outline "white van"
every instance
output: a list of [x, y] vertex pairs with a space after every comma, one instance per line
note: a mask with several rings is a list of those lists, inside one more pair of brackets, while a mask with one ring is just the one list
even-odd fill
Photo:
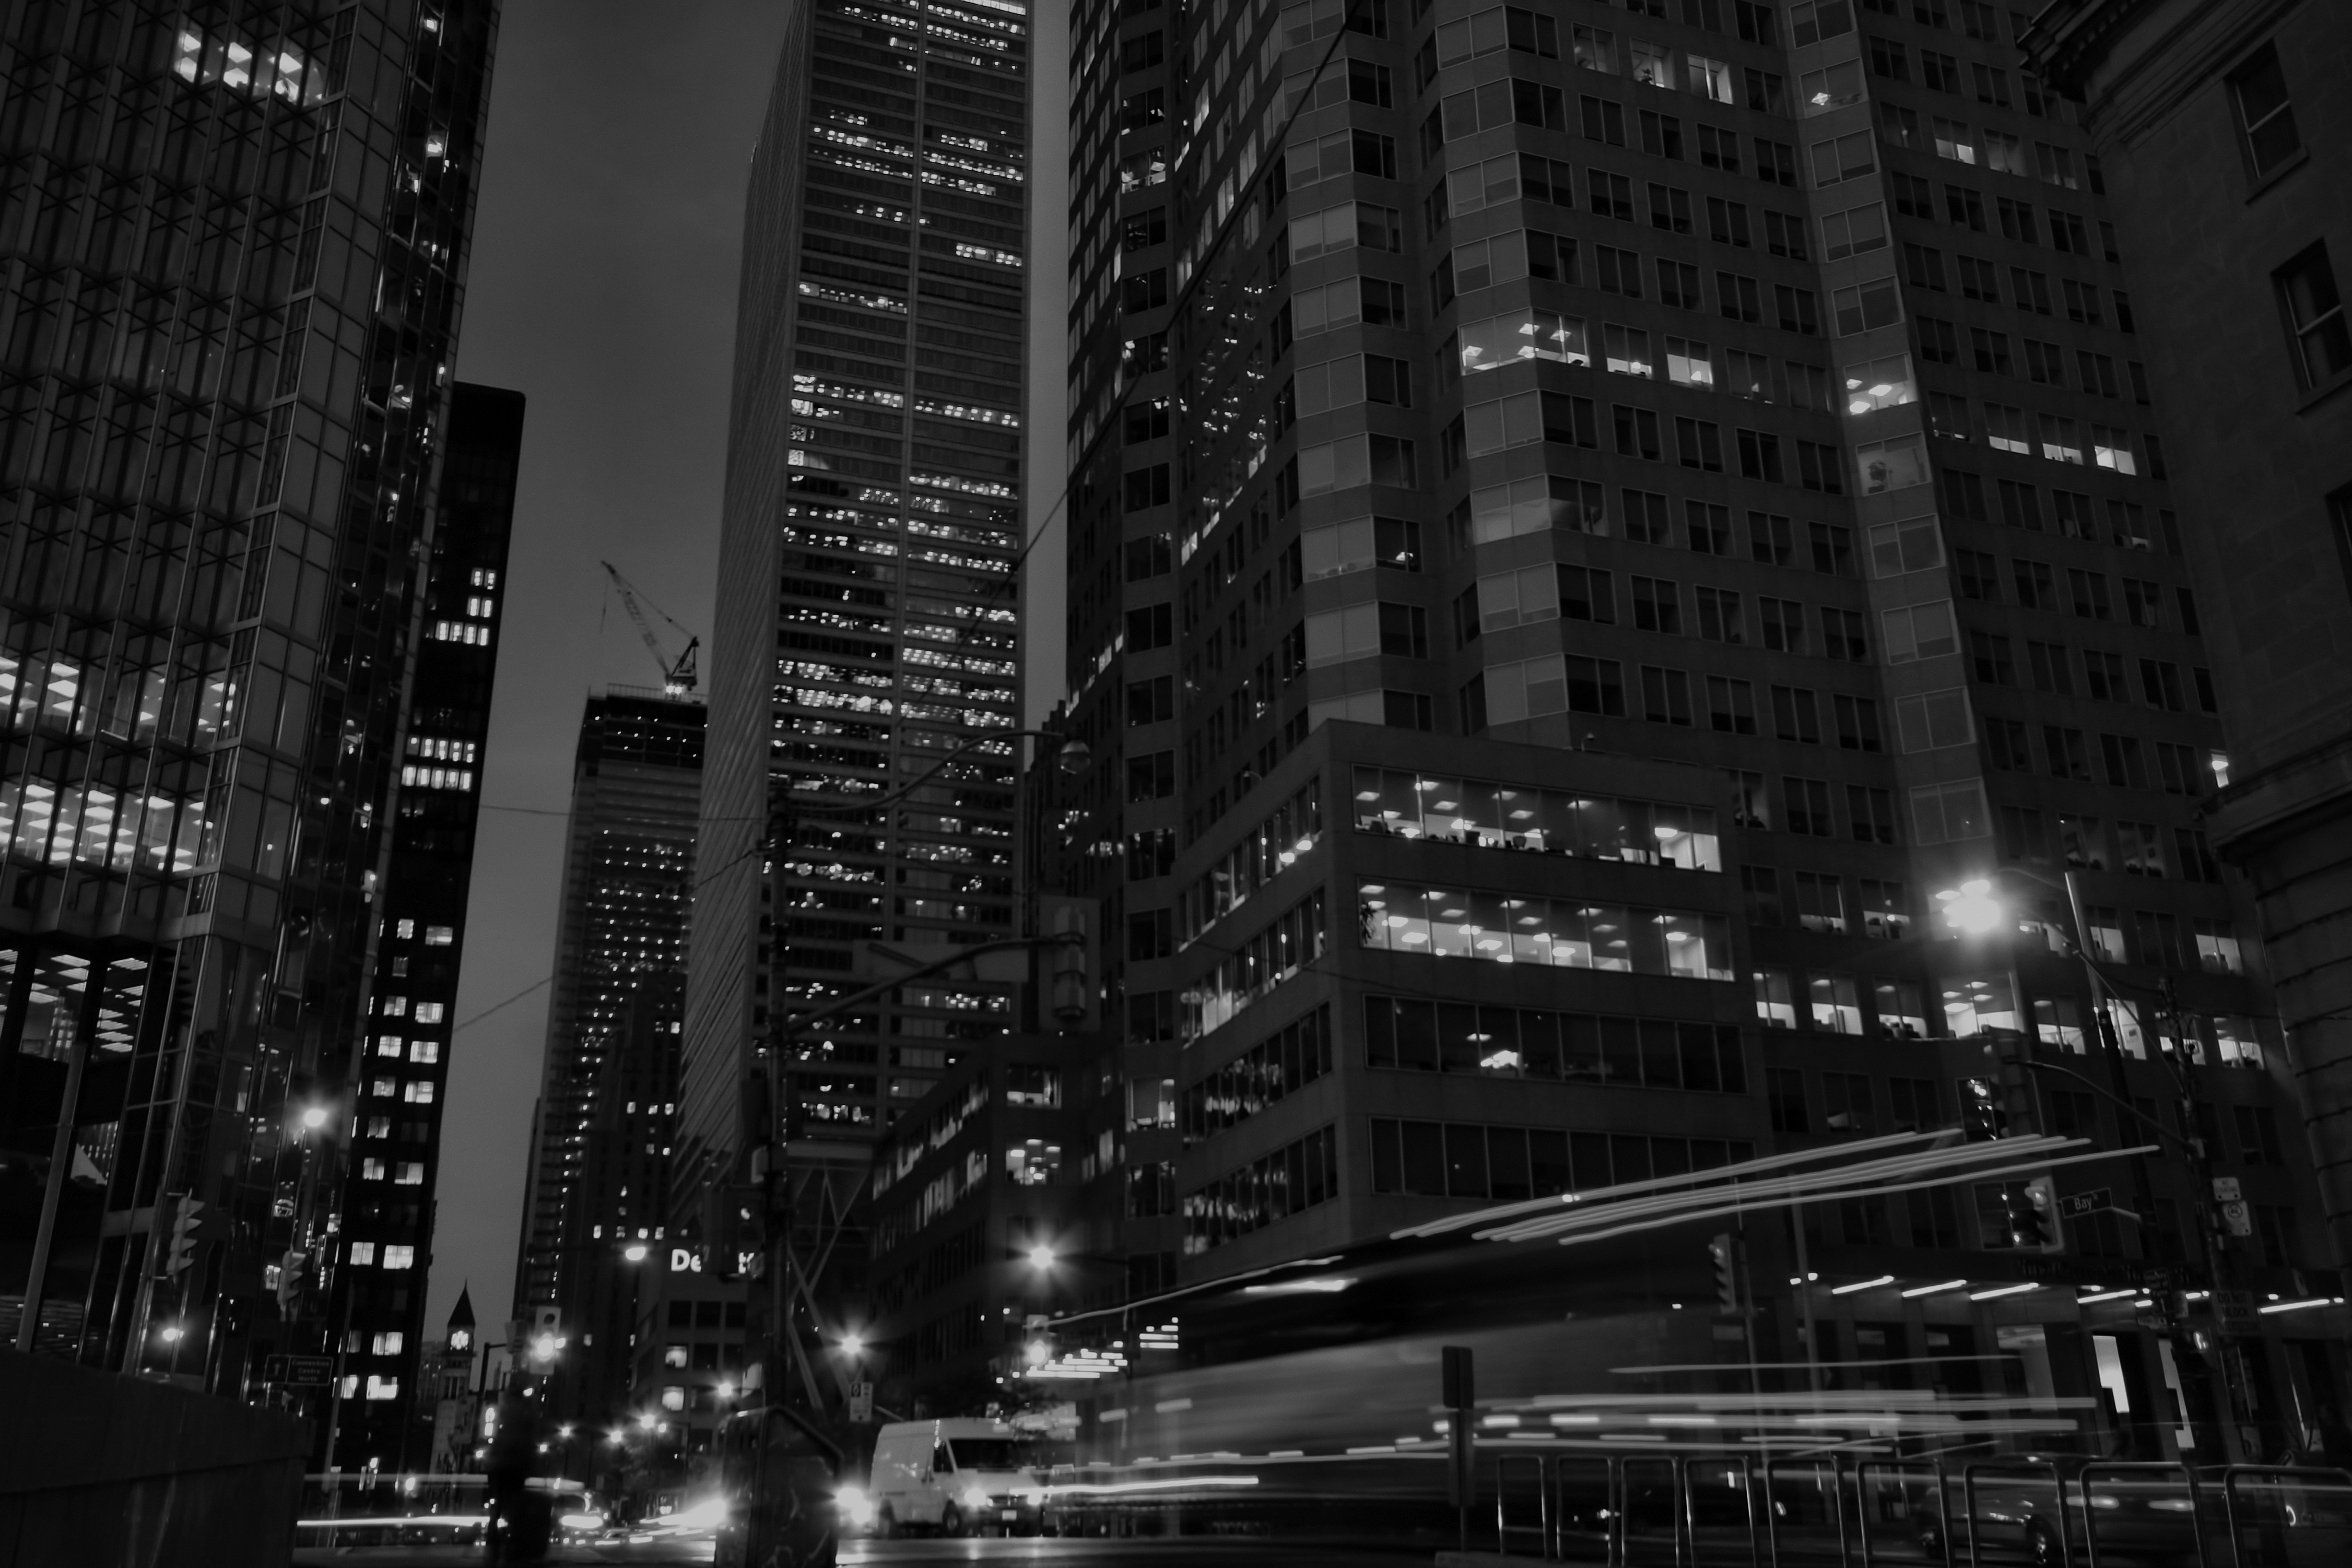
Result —
[[879, 1430], [867, 1488], [878, 1534], [890, 1537], [916, 1528], [935, 1529], [947, 1535], [988, 1533], [1033, 1534], [1039, 1529], [1045, 1492], [1038, 1469], [1045, 1461], [1045, 1448], [1003, 1422], [984, 1418], [948, 1418], [884, 1425]]

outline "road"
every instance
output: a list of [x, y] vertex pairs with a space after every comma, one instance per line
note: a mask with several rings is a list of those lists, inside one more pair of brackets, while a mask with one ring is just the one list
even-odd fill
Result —
[[[1353, 1568], [1357, 1564], [1393, 1565], [1433, 1561], [1427, 1550], [1402, 1552], [1360, 1546], [1323, 1546], [1287, 1542], [1191, 1539], [1171, 1542], [1033, 1538], [846, 1542], [840, 1557], [841, 1568], [910, 1568], [964, 1563], [1021, 1565], [1024, 1568]], [[301, 1548], [293, 1558], [299, 1568], [449, 1568], [483, 1562], [479, 1548]], [[545, 1559], [550, 1568], [604, 1563], [676, 1564], [709, 1563], [712, 1550], [709, 1540], [665, 1540], [564, 1547]]]

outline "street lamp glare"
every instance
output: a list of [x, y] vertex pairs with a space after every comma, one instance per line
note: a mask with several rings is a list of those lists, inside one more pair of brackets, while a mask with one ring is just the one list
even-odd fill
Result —
[[1027, 1260], [1034, 1268], [1042, 1270], [1051, 1269], [1056, 1261], [1055, 1250], [1050, 1243], [1040, 1242], [1030, 1248], [1027, 1253]]
[[629, 1262], [641, 1262], [646, 1258], [648, 1251], [647, 1246], [640, 1243], [631, 1245], [625, 1249], [624, 1256]]
[[1971, 936], [1983, 936], [2000, 927], [2005, 917], [2003, 906], [1994, 894], [1990, 879], [1977, 878], [1965, 882], [1956, 890], [1947, 890], [1936, 894], [1946, 925], [1958, 933]]
[[1086, 770], [1091, 761], [1091, 749], [1085, 740], [1074, 737], [1066, 742], [1058, 750], [1055, 760], [1058, 769], [1066, 776], [1076, 777]]
[[323, 1127], [328, 1118], [328, 1113], [325, 1108], [314, 1105], [304, 1110], [301, 1119], [305, 1127], [314, 1130]]
[[854, 1332], [845, 1334], [841, 1342], [841, 1346], [844, 1352], [853, 1356], [860, 1355], [865, 1348], [862, 1337]]

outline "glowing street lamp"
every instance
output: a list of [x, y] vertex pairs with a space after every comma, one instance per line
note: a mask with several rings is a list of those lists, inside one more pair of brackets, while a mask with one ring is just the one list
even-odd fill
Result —
[[2007, 911], [1993, 891], [1993, 884], [1989, 879], [1978, 878], [1964, 882], [1958, 889], [1942, 891], [1935, 894], [1945, 924], [1957, 933], [1967, 936], [1985, 936], [1999, 928], [2007, 917]]
[[840, 1347], [844, 1353], [853, 1357], [862, 1354], [865, 1345], [861, 1335], [854, 1332], [844, 1334], [840, 1342]]
[[634, 1243], [625, 1249], [624, 1253], [625, 1259], [632, 1263], [644, 1261], [649, 1252], [647, 1247], [643, 1243]]
[[1026, 1253], [1027, 1260], [1033, 1268], [1042, 1270], [1050, 1270], [1057, 1260], [1055, 1250], [1050, 1243], [1041, 1242], [1030, 1248]]

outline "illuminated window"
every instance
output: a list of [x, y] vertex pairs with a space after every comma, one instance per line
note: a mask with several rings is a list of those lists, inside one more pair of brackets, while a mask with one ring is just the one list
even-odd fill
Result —
[[427, 946], [451, 946], [454, 940], [453, 927], [445, 925], [429, 925], [425, 928], [425, 941]]
[[348, 1260], [352, 1266], [368, 1266], [375, 1263], [376, 1244], [373, 1242], [354, 1242], [350, 1244]]
[[367, 1379], [366, 1389], [366, 1399], [373, 1401], [395, 1399], [399, 1393], [399, 1379], [370, 1375]]
[[438, 1061], [440, 1048], [438, 1042], [419, 1040], [411, 1044], [409, 1059], [414, 1063], [435, 1063]]
[[660, 1402], [663, 1409], [673, 1412], [680, 1412], [686, 1408], [687, 1393], [684, 1387], [677, 1385], [666, 1385], [662, 1390]]
[[386, 1331], [375, 1333], [373, 1338], [372, 1346], [373, 1354], [379, 1355], [395, 1355], [402, 1353], [404, 1337], [401, 1331]]
[[383, 1267], [388, 1270], [411, 1270], [415, 1264], [415, 1248], [411, 1245], [386, 1244], [383, 1249]]

